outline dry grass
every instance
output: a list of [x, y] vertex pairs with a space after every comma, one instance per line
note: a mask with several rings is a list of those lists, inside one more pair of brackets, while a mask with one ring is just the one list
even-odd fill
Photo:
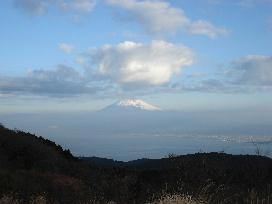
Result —
[[[23, 203], [21, 202], [17, 199], [11, 196], [5, 195], [1, 198], [0, 199], [0, 204], [18, 204]], [[29, 204], [47, 204], [47, 202], [45, 198], [43, 197], [45, 196], [36, 196], [32, 198]]]
[[37, 196], [33, 198], [32, 199], [30, 203], [31, 204], [46, 204], [47, 202], [45, 197], [43, 196]]
[[19, 201], [16, 199], [10, 196], [5, 195], [1, 198], [0, 199], [0, 204], [19, 204]]
[[200, 202], [197, 202], [193, 200], [191, 196], [179, 195], [165, 195], [163, 196], [159, 199], [150, 203], [147, 204], [200, 204]]

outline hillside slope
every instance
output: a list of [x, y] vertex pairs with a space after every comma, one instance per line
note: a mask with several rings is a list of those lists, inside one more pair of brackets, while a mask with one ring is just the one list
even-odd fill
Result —
[[142, 204], [150, 202], [158, 203], [157, 199], [165, 195], [191, 195], [196, 203], [272, 203], [272, 159], [267, 157], [248, 155], [230, 155], [222, 153], [202, 153], [158, 159], [143, 159], [127, 162], [123, 162], [94, 157], [88, 158], [75, 158], [68, 150], [64, 150], [53, 142], [22, 131], [10, 130], [0, 125], [0, 203], [42, 203], [41, 201], [33, 202], [38, 198], [42, 198], [44, 202], [51, 203], [75, 204], [79, 203], [102, 204], [112, 201], [119, 204]]

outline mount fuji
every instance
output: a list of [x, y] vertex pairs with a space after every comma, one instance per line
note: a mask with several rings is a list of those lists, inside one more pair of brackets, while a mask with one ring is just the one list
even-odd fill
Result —
[[101, 110], [103, 112], [114, 112], [118, 113], [127, 112], [155, 112], [162, 111], [162, 109], [154, 105], [152, 105], [142, 100], [136, 99], [126, 99], [117, 102], [113, 104], [108, 106]]
[[99, 128], [104, 131], [108, 131], [110, 135], [114, 132], [124, 133], [126, 134], [138, 132], [152, 131], [160, 127], [163, 127], [165, 123], [164, 119], [165, 121], [167, 111], [164, 111], [159, 107], [155, 105], [151, 104], [139, 99], [125, 99], [116, 102], [110, 105], [95, 113], [95, 118], [92, 120], [95, 127], [95, 129]]

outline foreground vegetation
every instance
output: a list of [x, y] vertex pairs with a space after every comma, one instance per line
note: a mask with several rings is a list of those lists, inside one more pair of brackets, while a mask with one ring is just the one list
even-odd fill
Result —
[[133, 204], [156, 203], [160, 204], [183, 203], [193, 204], [198, 203], [272, 203], [272, 159], [260, 156], [238, 155], [231, 155], [220, 153], [200, 153], [182, 156], [172, 156], [168, 158], [153, 160], [144, 159], [128, 162], [119, 162], [111, 160], [98, 158], [77, 158], [72, 155], [69, 150], [64, 150], [53, 142], [31, 134], [20, 131], [10, 130], [0, 125], [0, 203], [58, 203], [62, 204], [77, 203], [88, 203], [101, 204], [108, 203]]

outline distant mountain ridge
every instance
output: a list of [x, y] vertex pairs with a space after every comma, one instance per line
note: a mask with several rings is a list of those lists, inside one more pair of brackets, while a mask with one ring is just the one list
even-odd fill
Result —
[[162, 109], [154, 105], [152, 105], [142, 100], [138, 99], [124, 99], [126, 100], [122, 100], [118, 101], [115, 103], [106, 107], [100, 111], [106, 112], [115, 111], [152, 111], [162, 111]]

